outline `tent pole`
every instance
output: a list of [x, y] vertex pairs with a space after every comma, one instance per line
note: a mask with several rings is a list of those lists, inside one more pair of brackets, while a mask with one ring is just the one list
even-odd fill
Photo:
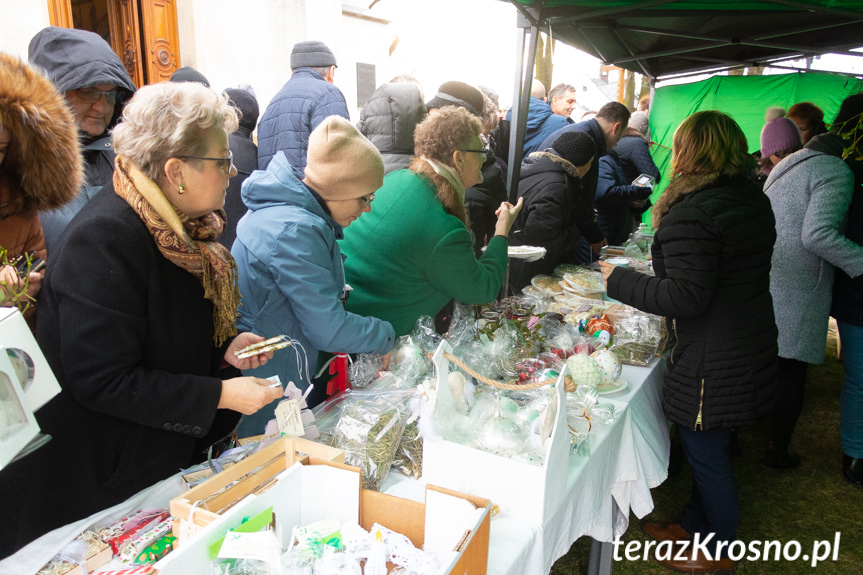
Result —
[[[519, 34], [517, 41], [517, 68], [511, 118], [509, 151], [507, 171], [507, 187], [509, 191], [509, 201], [514, 204], [517, 200], [518, 186], [526, 125], [526, 120], [532, 82], [539, 28], [530, 23], [519, 14], [518, 19]], [[525, 36], [530, 29], [530, 38], [526, 66], [524, 62]]]

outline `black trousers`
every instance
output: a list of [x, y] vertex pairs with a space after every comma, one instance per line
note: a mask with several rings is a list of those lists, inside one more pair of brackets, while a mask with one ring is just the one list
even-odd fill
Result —
[[776, 402], [774, 407], [770, 437], [774, 447], [783, 450], [788, 448], [793, 432], [802, 410], [808, 363], [793, 359], [779, 357], [778, 362], [778, 384], [776, 390]]

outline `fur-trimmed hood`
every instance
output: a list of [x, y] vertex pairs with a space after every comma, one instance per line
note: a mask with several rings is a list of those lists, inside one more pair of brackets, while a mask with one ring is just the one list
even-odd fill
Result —
[[76, 124], [63, 98], [50, 81], [20, 60], [7, 54], [0, 53], [0, 125], [10, 132], [12, 137], [7, 155], [0, 167], [0, 174], [7, 183], [26, 197], [24, 208], [34, 208], [41, 211], [57, 208], [73, 200], [82, 184], [83, 170]]
[[[546, 158], [556, 165], [561, 167], [568, 175], [580, 181], [580, 178], [577, 169], [573, 164], [560, 156], [550, 151], [540, 151], [531, 153], [527, 158], [534, 159]], [[524, 172], [522, 172], [522, 177], [524, 177]]]
[[730, 175], [715, 172], [707, 174], [680, 175], [673, 179], [662, 193], [652, 210], [652, 225], [654, 229], [658, 229], [661, 220], [669, 211], [672, 207], [688, 195], [701, 190], [713, 187], [719, 187], [728, 183], [733, 180], [744, 180], [751, 179], [749, 174]]

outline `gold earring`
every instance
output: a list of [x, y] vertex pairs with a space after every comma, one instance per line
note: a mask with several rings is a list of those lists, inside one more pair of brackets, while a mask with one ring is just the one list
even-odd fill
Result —
[[179, 185], [178, 188], [178, 192], [179, 194], [183, 194], [185, 192], [185, 188], [184, 185]]

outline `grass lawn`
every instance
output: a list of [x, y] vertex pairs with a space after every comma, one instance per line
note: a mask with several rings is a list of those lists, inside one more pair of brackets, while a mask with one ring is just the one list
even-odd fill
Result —
[[[775, 472], [762, 468], [759, 463], [766, 445], [769, 422], [764, 420], [757, 426], [740, 430], [739, 439], [743, 454], [733, 459], [738, 489], [741, 517], [737, 538], [743, 542], [776, 540], [784, 544], [795, 540], [802, 546], [801, 558], [796, 561], [741, 561], [735, 570], [739, 575], [863, 574], [863, 490], [855, 488], [845, 481], [841, 473], [842, 457], [839, 429], [839, 399], [843, 378], [842, 363], [836, 359], [835, 326], [829, 337], [825, 364], [809, 369], [804, 409], [792, 440], [791, 451], [802, 455], [801, 467], [791, 471]], [[689, 496], [691, 485], [691, 470], [685, 462], [680, 473], [652, 491], [655, 507], [649, 518], [661, 521], [676, 521]], [[587, 572], [590, 545], [587, 537], [574, 542], [568, 554], [557, 561], [550, 572], [554, 575], [582, 574]], [[653, 561], [623, 561], [614, 562], [613, 572], [617, 575], [667, 575], [674, 572]], [[838, 560], [821, 562], [814, 568], [802, 556], [811, 553], [814, 541], [833, 540], [837, 532], [841, 533]], [[640, 520], [632, 514], [628, 531], [623, 535], [623, 542], [650, 540], [640, 529]]]

